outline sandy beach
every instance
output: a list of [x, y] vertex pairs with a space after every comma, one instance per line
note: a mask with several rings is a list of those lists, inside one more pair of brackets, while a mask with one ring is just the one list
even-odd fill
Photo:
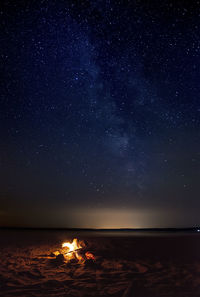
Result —
[[[119, 297], [150, 297], [165, 296], [196, 297], [200, 296], [200, 236], [196, 234], [142, 233], [82, 232], [56, 231], [25, 231], [1, 230], [0, 245], [0, 296], [66, 296], [70, 297], [99, 296], [104, 297], [108, 296]], [[83, 264], [75, 260], [67, 263], [60, 257], [52, 257], [52, 253], [60, 247], [63, 241], [77, 238], [85, 242], [85, 250], [93, 253], [96, 261], [86, 260]]]

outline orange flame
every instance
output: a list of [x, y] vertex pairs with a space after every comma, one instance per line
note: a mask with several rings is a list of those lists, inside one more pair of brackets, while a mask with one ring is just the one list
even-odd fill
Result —
[[64, 242], [62, 245], [63, 250], [63, 254], [64, 256], [66, 261], [73, 260], [71, 259], [76, 259], [80, 262], [83, 262], [84, 260], [82, 256], [78, 254], [78, 250], [79, 250], [83, 248], [83, 243], [79, 242], [78, 241], [76, 237], [72, 242]]
[[93, 254], [89, 252], [86, 252], [85, 255], [80, 255], [78, 252], [85, 246], [84, 243], [84, 242], [76, 240], [78, 239], [76, 238], [71, 242], [65, 242], [62, 244], [62, 248], [60, 251], [56, 251], [52, 253], [56, 256], [57, 256], [61, 254], [64, 256], [66, 262], [70, 261], [71, 260], [76, 260], [80, 263], [84, 263], [86, 259], [90, 259], [95, 260], [95, 258]]
[[68, 249], [67, 251], [68, 253], [82, 248], [81, 244], [77, 242], [79, 241], [75, 238], [72, 243], [68, 242], [64, 242], [62, 245], [63, 248], [67, 248]]

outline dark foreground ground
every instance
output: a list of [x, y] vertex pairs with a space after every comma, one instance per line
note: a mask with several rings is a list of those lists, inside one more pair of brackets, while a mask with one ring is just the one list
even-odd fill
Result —
[[[140, 233], [130, 233], [81, 232], [57, 231], [26, 231], [0, 230], [0, 296], [55, 296], [80, 297], [84, 296], [143, 297], [174, 297], [196, 297], [200, 296], [200, 234], [170, 234], [156, 233], [152, 234]], [[95, 262], [86, 261], [85, 264], [76, 263], [66, 264], [60, 259], [52, 259], [45, 256], [59, 248], [62, 242], [76, 237], [85, 241], [87, 250], [93, 252], [97, 258]]]

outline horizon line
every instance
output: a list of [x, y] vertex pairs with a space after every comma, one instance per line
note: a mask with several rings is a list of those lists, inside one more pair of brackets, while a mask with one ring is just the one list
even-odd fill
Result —
[[15, 229], [22, 230], [60, 230], [65, 231], [63, 230], [70, 231], [152, 231], [157, 230], [157, 231], [178, 230], [196, 230], [200, 229], [200, 227], [195, 226], [191, 227], [169, 227], [143, 228], [76, 228], [58, 227], [25, 227], [7, 226], [0, 226], [0, 230], [3, 229], [12, 229], [17, 230]]

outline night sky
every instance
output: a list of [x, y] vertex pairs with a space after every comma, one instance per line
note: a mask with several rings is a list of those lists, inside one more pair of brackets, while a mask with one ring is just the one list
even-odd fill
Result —
[[147, 227], [191, 227], [200, 224], [199, 212], [200, 208], [200, 76], [200, 1], [143, 1], [139, 0], [121, 1], [44, 1], [24, 1], [2, 0], [0, 9], [1, 21], [0, 40], [1, 56], [0, 143], [0, 226], [48, 227], [134, 228]]

